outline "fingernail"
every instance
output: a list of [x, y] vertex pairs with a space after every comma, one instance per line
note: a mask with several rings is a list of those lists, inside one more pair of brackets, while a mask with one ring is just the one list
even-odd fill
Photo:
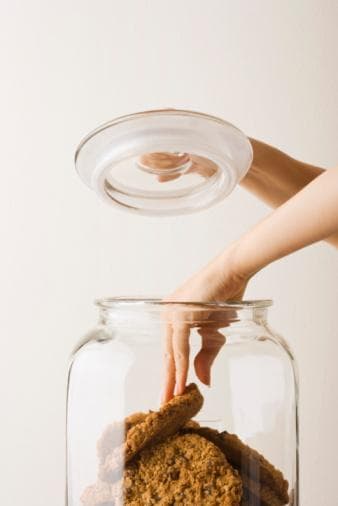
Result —
[[207, 386], [210, 387], [211, 385], [211, 378], [210, 374], [207, 374], [204, 379], [203, 383]]

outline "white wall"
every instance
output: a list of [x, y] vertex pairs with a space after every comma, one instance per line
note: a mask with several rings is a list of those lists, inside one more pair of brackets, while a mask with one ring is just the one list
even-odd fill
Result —
[[[337, 29], [338, 5], [334, 0], [252, 0], [95, 0], [29, 0], [1, 0], [0, 31], [1, 71], [0, 89], [1, 235], [0, 476], [0, 505], [61, 506], [64, 495], [64, 422], [67, 358], [75, 342], [96, 319], [91, 303], [95, 297], [108, 294], [165, 293], [269, 211], [265, 206], [238, 188], [223, 204], [201, 214], [173, 219], [149, 219], [116, 212], [100, 202], [79, 180], [73, 168], [73, 154], [78, 140], [92, 128], [120, 114], [156, 107], [175, 106], [213, 113], [233, 122], [249, 134], [283, 148], [296, 157], [328, 167], [338, 163], [337, 139], [338, 119]], [[336, 502], [336, 470], [338, 466], [337, 340], [338, 253], [327, 245], [317, 245], [269, 267], [252, 282], [247, 296], [275, 299], [271, 322], [289, 339], [297, 355], [301, 374], [302, 506], [334, 506]]]

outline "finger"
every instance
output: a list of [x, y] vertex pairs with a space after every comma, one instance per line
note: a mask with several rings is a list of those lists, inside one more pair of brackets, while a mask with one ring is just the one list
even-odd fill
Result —
[[175, 364], [172, 339], [173, 333], [171, 324], [167, 324], [166, 327], [165, 345], [164, 362], [164, 368], [165, 372], [163, 392], [161, 401], [163, 403], [167, 402], [174, 396], [175, 382]]
[[201, 349], [195, 358], [194, 363], [195, 371], [197, 376], [201, 382], [209, 386], [211, 383], [211, 368], [215, 359], [225, 342], [225, 336], [216, 328], [201, 327], [198, 331], [202, 338], [202, 344]]
[[179, 323], [181, 324], [174, 324], [173, 329], [173, 336], [172, 340], [173, 346], [174, 357], [176, 374], [175, 375], [176, 386], [175, 387], [175, 394], [180, 395], [184, 393], [187, 380], [189, 364], [189, 353], [190, 349], [189, 344], [190, 328], [188, 325]]
[[180, 174], [174, 174], [172, 175], [158, 175], [157, 178], [160, 183], [162, 183], [170, 181], [177, 179], [182, 175]]

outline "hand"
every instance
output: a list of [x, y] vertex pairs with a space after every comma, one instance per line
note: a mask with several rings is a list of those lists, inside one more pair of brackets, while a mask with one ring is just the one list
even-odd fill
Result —
[[[147, 153], [141, 156], [139, 160], [140, 165], [154, 171], [158, 171], [157, 178], [160, 183], [168, 182], [179, 178], [187, 174], [195, 173], [203, 178], [208, 179], [212, 177], [217, 171], [218, 167], [215, 163], [208, 159], [200, 156], [187, 154], [185, 153], [177, 154], [165, 152], [155, 153]], [[181, 172], [176, 172], [174, 171], [186, 163], [190, 163], [190, 166], [188, 170]]]
[[[221, 322], [215, 321], [215, 317], [210, 318], [207, 309], [200, 310], [195, 307], [186, 307], [183, 311], [173, 305], [174, 309], [167, 315], [166, 336], [165, 370], [166, 374], [162, 401], [166, 402], [172, 398], [174, 394], [179, 395], [183, 393], [186, 385], [189, 366], [189, 346], [190, 328], [197, 327], [202, 340], [202, 346], [194, 361], [195, 373], [202, 383], [210, 386], [211, 367], [218, 353], [225, 342], [225, 336], [218, 330], [225, 326], [224, 313]], [[165, 300], [169, 302], [199, 302], [203, 303], [233, 301], [241, 300], [243, 296], [249, 277], [240, 272], [236, 264], [236, 246], [234, 245], [186, 282]]]

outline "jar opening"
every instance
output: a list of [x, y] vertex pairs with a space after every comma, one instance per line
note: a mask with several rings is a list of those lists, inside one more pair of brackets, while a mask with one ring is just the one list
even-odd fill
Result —
[[247, 320], [263, 321], [266, 317], [267, 308], [272, 305], [272, 300], [258, 300], [215, 302], [206, 303], [195, 301], [166, 301], [160, 298], [106, 297], [95, 302], [99, 307], [102, 323], [123, 324], [129, 325], [130, 322], [145, 324], [164, 322], [175, 325], [179, 323], [196, 326], [203, 325], [216, 325], [227, 326], [231, 322], [235, 322]]
[[208, 303], [196, 301], [167, 301], [162, 298], [148, 298], [126, 297], [123, 296], [119, 297], [107, 297], [96, 300], [95, 302], [100, 308], [109, 309], [127, 307], [131, 309], [132, 306], [137, 307], [144, 307], [145, 310], [150, 307], [154, 310], [158, 309], [160, 311], [169, 306], [177, 309], [182, 308], [182, 310], [186, 308], [197, 310], [212, 310], [212, 311], [232, 309], [264, 309], [270, 307], [274, 302], [270, 299], [246, 300], [241, 301], [211, 302]]

